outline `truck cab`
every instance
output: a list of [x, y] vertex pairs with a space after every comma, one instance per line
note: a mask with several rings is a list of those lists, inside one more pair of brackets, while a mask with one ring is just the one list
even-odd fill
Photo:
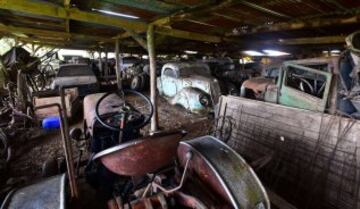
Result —
[[316, 111], [334, 113], [336, 109], [336, 105], [337, 81], [334, 77], [338, 75], [338, 64], [339, 58], [333, 57], [331, 58], [318, 58], [288, 61], [284, 62], [280, 68], [278, 76], [274, 78], [259, 77], [250, 79], [244, 82], [241, 88], [241, 96], [261, 100], [268, 102], [276, 103], [291, 107]]

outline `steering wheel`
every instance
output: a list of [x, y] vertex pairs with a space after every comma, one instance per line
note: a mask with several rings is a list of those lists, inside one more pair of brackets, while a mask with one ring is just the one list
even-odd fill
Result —
[[[120, 125], [124, 119], [127, 125], [131, 125], [131, 127], [135, 129], [139, 129], [143, 127], [149, 123], [151, 118], [153, 114], [153, 106], [151, 102], [148, 97], [141, 93], [133, 90], [123, 90], [121, 93], [120, 91], [105, 93], [97, 102], [95, 108], [95, 112], [96, 118], [102, 126], [114, 131], [121, 131], [125, 128]], [[116, 99], [117, 104], [111, 104], [107, 103], [105, 109], [111, 109], [111, 112], [100, 115], [101, 103], [107, 98], [111, 96], [114, 102], [113, 96], [119, 97], [119, 99]], [[145, 108], [149, 109], [147, 113], [143, 109]], [[141, 106], [138, 108], [139, 102]]]
[[300, 80], [299, 89], [300, 87], [301, 91], [306, 92], [305, 87], [304, 89], [304, 84], [306, 84], [306, 85], [309, 89], [311, 94], [314, 94], [314, 89], [312, 85], [311, 85], [309, 81], [308, 82], [305, 78], [299, 77], [297, 78]]

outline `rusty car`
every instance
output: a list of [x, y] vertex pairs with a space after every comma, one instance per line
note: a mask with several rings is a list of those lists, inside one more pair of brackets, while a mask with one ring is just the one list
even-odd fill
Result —
[[[68, 132], [66, 125], [60, 127], [63, 131], [64, 151], [66, 155], [67, 175], [63, 174], [55, 175], [35, 184], [16, 189], [9, 193], [0, 209], [32, 209], [49, 208], [53, 209], [74, 208], [107, 208], [111, 209], [130, 208], [138, 209], [145, 208], [187, 208], [204, 209], [208, 208], [237, 209], [269, 209], [270, 205], [268, 196], [263, 186], [254, 172], [244, 159], [226, 144], [213, 136], [205, 136], [184, 141], [185, 132], [180, 130], [169, 130], [145, 136], [141, 135], [140, 130], [148, 124], [153, 113], [152, 103], [146, 96], [138, 92], [130, 90], [91, 94], [84, 98], [84, 130], [76, 128]], [[76, 177], [74, 166], [81, 166], [81, 163], [74, 163], [67, 139], [71, 138], [77, 142], [84, 141], [89, 145], [89, 156], [86, 163], [85, 169], [75, 169], [78, 171], [83, 170], [83, 174]], [[79, 188], [86, 188], [86, 184], [96, 191], [97, 196], [91, 196], [91, 192], [79, 192]]]
[[337, 113], [342, 115], [356, 118], [360, 118], [360, 85], [359, 80], [360, 40], [360, 32], [356, 32], [351, 34], [346, 38], [347, 48], [338, 56], [316, 58], [288, 61], [284, 62], [277, 73], [275, 78], [269, 78], [261, 77], [250, 79], [244, 82], [241, 88], [241, 96], [280, 104], [292, 107], [333, 114]]
[[88, 94], [97, 92], [99, 89], [99, 83], [97, 78], [95, 74], [92, 70], [90, 65], [86, 64], [61, 64], [57, 74], [55, 78], [51, 84], [51, 89], [57, 89], [60, 87], [77, 86], [79, 93], [79, 95], [83, 97]]
[[209, 67], [211, 71], [212, 76], [218, 79], [222, 93], [222, 94], [227, 95], [227, 94], [234, 95], [239, 95], [240, 91], [241, 84], [246, 80], [253, 77], [259, 75], [258, 66], [253, 63], [241, 64], [228, 57], [224, 57], [220, 58], [215, 58], [200, 60], [198, 61], [206, 63]]
[[218, 102], [221, 92], [218, 80], [212, 76], [209, 67], [205, 63], [187, 62], [173, 62], [163, 65], [161, 75], [158, 79], [157, 86], [160, 95], [165, 97], [173, 105], [179, 105], [192, 112], [197, 113], [201, 113], [211, 111]]
[[329, 111], [334, 111], [336, 108], [336, 94], [336, 88], [334, 75], [338, 73], [338, 58], [334, 57], [330, 58], [323, 57], [325, 58], [315, 58], [300, 60], [287, 61], [282, 64], [277, 77], [258, 77], [250, 79], [244, 82], [241, 88], [241, 96], [251, 98], [298, 108], [322, 112]]

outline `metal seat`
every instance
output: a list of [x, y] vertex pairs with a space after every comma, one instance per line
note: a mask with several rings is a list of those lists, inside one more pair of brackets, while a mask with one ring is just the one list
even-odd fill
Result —
[[170, 164], [176, 157], [176, 151], [179, 143], [185, 134], [185, 132], [177, 130], [146, 137], [118, 145], [100, 152], [94, 156], [93, 160], [100, 160], [103, 165], [109, 170], [116, 174], [126, 176], [140, 176], [154, 172], [163, 167]]

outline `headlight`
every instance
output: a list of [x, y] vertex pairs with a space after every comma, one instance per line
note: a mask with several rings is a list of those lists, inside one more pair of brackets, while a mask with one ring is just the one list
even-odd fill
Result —
[[211, 105], [211, 101], [208, 95], [204, 94], [202, 94], [202, 96], [201, 94], [199, 98], [201, 105], [202, 105], [206, 107], [209, 107]]

